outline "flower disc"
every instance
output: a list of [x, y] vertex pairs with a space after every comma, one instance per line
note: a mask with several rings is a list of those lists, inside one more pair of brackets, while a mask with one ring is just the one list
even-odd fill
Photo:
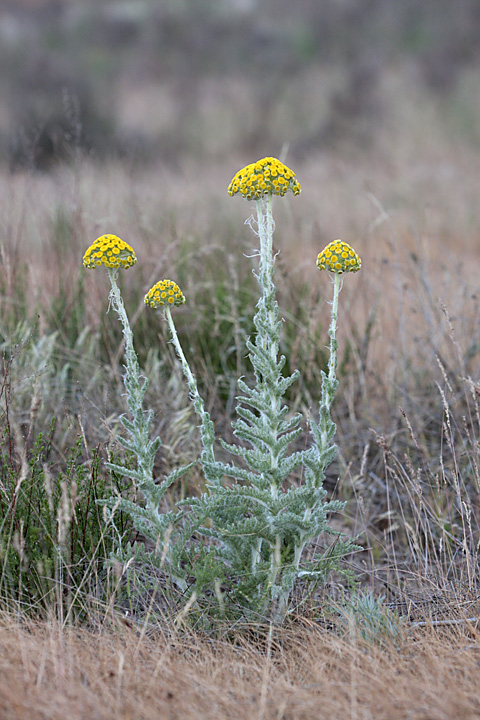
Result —
[[133, 266], [137, 261], [133, 248], [128, 244], [115, 235], [107, 234], [98, 238], [94, 242], [87, 250], [83, 258], [83, 266], [91, 269], [103, 265], [108, 268], [117, 268], [121, 267], [126, 268]]
[[178, 306], [185, 303], [185, 298], [178, 285], [171, 280], [167, 279], [164, 279], [153, 286], [145, 296], [144, 302], [152, 308], [157, 308], [164, 305], [171, 306]]

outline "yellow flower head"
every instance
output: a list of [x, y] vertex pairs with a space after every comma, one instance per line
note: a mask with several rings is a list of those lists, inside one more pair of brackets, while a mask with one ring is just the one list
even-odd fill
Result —
[[121, 266], [127, 268], [134, 265], [137, 261], [134, 251], [132, 247], [115, 235], [107, 234], [98, 238], [87, 250], [83, 258], [83, 265], [87, 268], [94, 268], [98, 266], [103, 265], [108, 268], [118, 268]]
[[361, 260], [353, 248], [341, 240], [337, 240], [330, 243], [317, 257], [316, 264], [319, 270], [325, 269], [337, 274], [341, 274], [345, 272], [357, 272], [361, 267]]
[[228, 187], [228, 192], [230, 196], [240, 193], [246, 200], [257, 199], [269, 194], [284, 196], [289, 189], [296, 195], [300, 193], [301, 187], [294, 173], [276, 158], [266, 157], [252, 164], [248, 165], [236, 173]]
[[185, 298], [179, 286], [171, 280], [165, 279], [155, 284], [144, 297], [145, 303], [154, 309], [164, 305], [171, 306], [177, 306], [185, 303]]

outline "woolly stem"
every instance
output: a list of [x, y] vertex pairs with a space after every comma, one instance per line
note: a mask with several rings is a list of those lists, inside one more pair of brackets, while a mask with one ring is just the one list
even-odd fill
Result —
[[330, 355], [328, 369], [328, 378], [330, 382], [334, 382], [337, 365], [337, 354], [338, 344], [336, 338], [336, 334], [338, 315], [338, 305], [339, 293], [341, 289], [341, 275], [335, 272], [333, 281], [334, 287], [331, 315], [331, 321], [329, 330], [330, 344]]
[[[142, 386], [140, 382], [140, 370], [137, 355], [134, 348], [132, 331], [117, 281], [118, 269], [108, 268], [108, 272], [111, 284], [111, 290], [109, 296], [110, 303], [119, 317], [122, 324], [125, 343], [126, 372], [124, 381], [127, 397], [127, 404], [133, 419], [133, 429], [131, 433], [134, 451], [137, 457], [138, 468], [141, 477], [142, 491], [153, 482], [153, 467], [154, 457], [149, 454], [150, 445], [148, 436], [149, 432], [150, 416], [145, 414], [143, 407], [143, 401], [148, 382], [144, 377]], [[156, 443], [160, 445], [160, 439]]]
[[270, 194], [256, 201], [258, 231], [260, 242], [260, 274], [259, 281], [265, 295], [275, 291], [273, 284], [273, 259], [272, 255], [273, 241], [273, 231], [274, 225], [272, 211], [272, 195]]
[[[260, 347], [269, 354], [273, 364], [278, 362], [279, 345], [276, 327], [278, 320], [278, 308], [275, 298], [275, 286], [273, 280], [273, 269], [274, 265], [273, 250], [273, 234], [274, 226], [272, 210], [272, 194], [270, 193], [265, 197], [256, 201], [258, 231], [260, 242], [260, 252], [259, 283], [262, 289], [262, 295], [258, 304], [258, 313], [260, 317], [263, 313], [266, 321], [265, 326], [259, 325], [257, 341]], [[278, 591], [277, 584], [278, 577], [282, 571], [281, 550], [281, 535], [275, 535], [275, 547], [271, 549], [270, 568], [267, 584], [269, 589], [271, 602]], [[261, 413], [264, 427], [269, 428], [274, 438], [277, 434], [281, 405], [280, 398], [276, 397], [273, 388], [265, 387], [265, 393], [270, 395], [264, 399], [270, 402], [271, 414], [270, 420], [265, 413]], [[275, 471], [278, 466], [278, 454], [271, 446], [270, 453], [270, 470]], [[278, 495], [279, 488], [272, 478], [270, 486], [271, 497], [275, 499]], [[276, 614], [283, 614], [284, 610], [279, 608], [277, 603]]]
[[318, 450], [322, 453], [327, 450], [332, 433], [331, 431], [335, 432], [335, 427], [330, 415], [331, 407], [338, 385], [338, 381], [336, 377], [338, 344], [336, 339], [336, 335], [338, 316], [338, 304], [339, 294], [342, 286], [340, 274], [335, 272], [333, 282], [333, 299], [331, 305], [331, 320], [328, 332], [330, 339], [328, 370], [328, 375], [322, 372], [322, 389], [320, 407], [320, 420], [319, 424], [320, 430], [320, 444]]
[[[186, 378], [193, 406], [201, 421], [202, 451], [202, 460], [211, 463], [215, 463], [214, 446], [214, 427], [209, 414], [205, 409], [203, 400], [199, 393], [196, 379], [191, 370], [180, 343], [171, 312], [170, 307], [166, 305], [164, 313], [167, 320], [175, 350], [181, 362], [183, 372]], [[207, 468], [204, 468], [208, 478], [209, 474]]]
[[125, 353], [127, 365], [127, 372], [130, 377], [139, 376], [139, 368], [137, 356], [133, 344], [133, 335], [120, 291], [116, 281], [118, 274], [118, 270], [113, 268], [108, 268], [108, 272], [111, 284], [111, 290], [109, 296], [110, 302], [120, 318], [123, 328], [123, 334], [125, 341]]
[[[258, 279], [262, 290], [262, 295], [258, 304], [258, 315], [265, 314], [267, 328], [258, 329], [257, 342], [264, 351], [268, 353], [275, 364], [278, 360], [279, 344], [276, 338], [276, 327], [278, 310], [275, 298], [275, 287], [273, 281], [273, 269], [274, 265], [273, 252], [273, 236], [274, 224], [272, 210], [272, 193], [256, 201], [258, 232], [260, 243], [260, 263]], [[269, 399], [273, 418], [278, 417], [281, 405], [280, 400], [271, 391]], [[265, 414], [261, 413], [264, 427], [270, 427], [273, 435], [279, 427], [275, 420], [271, 421]], [[278, 467], [278, 454], [271, 449], [270, 454], [270, 465], [272, 471]], [[276, 497], [278, 493], [278, 487], [272, 483], [271, 488], [272, 497]]]

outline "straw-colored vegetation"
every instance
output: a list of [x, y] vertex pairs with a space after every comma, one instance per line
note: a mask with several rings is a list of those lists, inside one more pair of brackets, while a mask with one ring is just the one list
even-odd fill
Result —
[[164, 718], [219, 720], [241, 718], [296, 720], [339, 718], [402, 720], [407, 717], [423, 720], [475, 719], [480, 711], [478, 693], [478, 650], [473, 629], [440, 631], [414, 631], [397, 647], [367, 646], [353, 635], [342, 639], [306, 620], [299, 627], [285, 627], [269, 645], [268, 638], [237, 638], [236, 642], [219, 639], [215, 641], [166, 631], [158, 626], [150, 633], [121, 624], [106, 626], [103, 630], [63, 629], [55, 625], [20, 625], [11, 619], [3, 619], [0, 628], [2, 649], [0, 691], [0, 710], [4, 719], [27, 717], [56, 720], [84, 718], [137, 718], [141, 720]]

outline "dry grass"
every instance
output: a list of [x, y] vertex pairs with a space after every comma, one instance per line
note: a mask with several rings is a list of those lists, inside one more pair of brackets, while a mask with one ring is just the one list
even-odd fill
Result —
[[315, 718], [388, 719], [443, 720], [477, 718], [480, 712], [480, 701], [477, 693], [479, 652], [478, 633], [472, 623], [445, 629], [428, 628], [411, 632], [396, 646], [366, 646], [353, 636], [341, 638], [307, 621], [275, 632], [271, 643], [238, 638], [234, 643], [151, 629], [146, 634], [123, 625], [95, 632], [76, 628], [63, 629], [55, 624], [24, 624], [4, 616], [0, 625], [0, 715], [6, 720], [28, 717], [33, 720], [125, 718], [148, 719], [168, 718], [209, 720], [232, 718], [300, 720]]

